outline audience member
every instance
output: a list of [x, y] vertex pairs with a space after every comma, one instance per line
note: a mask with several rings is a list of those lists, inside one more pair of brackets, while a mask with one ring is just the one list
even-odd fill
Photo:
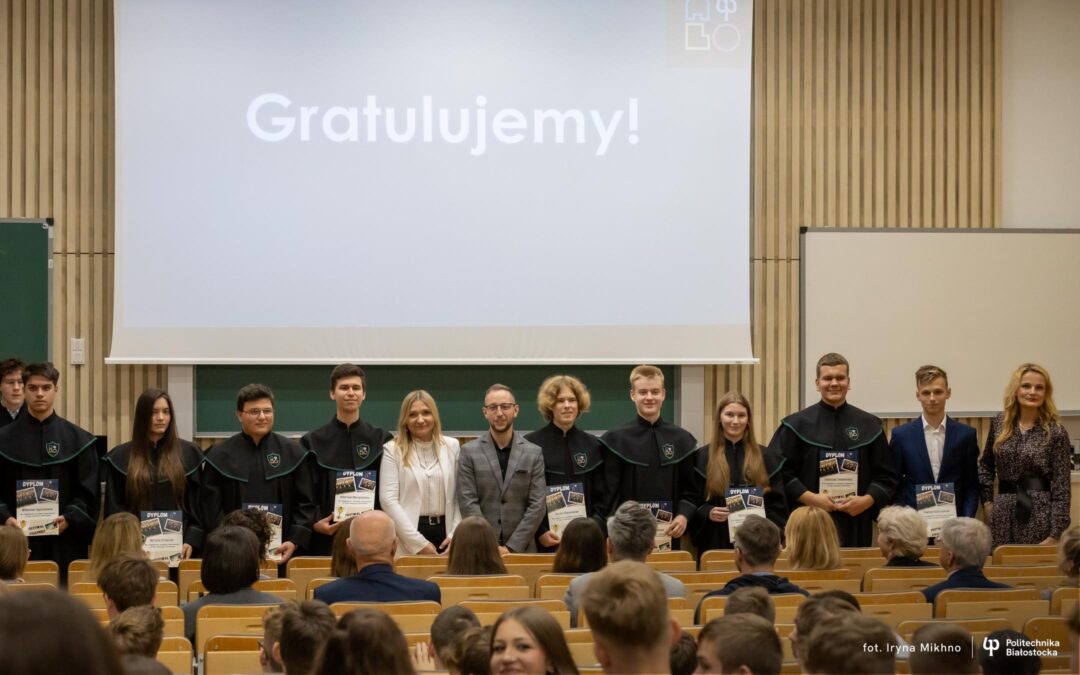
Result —
[[415, 675], [415, 671], [409, 652], [407, 641], [396, 623], [385, 613], [371, 608], [361, 608], [348, 613], [341, 618], [327, 640], [315, 667], [311, 672], [317, 675], [366, 675], [378, 673], [392, 673], [400, 675]]
[[263, 632], [263, 638], [259, 644], [260, 665], [263, 673], [283, 673], [283, 666], [280, 660], [280, 649], [274, 647], [280, 642], [283, 604], [269, 607], [264, 613], [262, 618]]
[[123, 671], [114, 646], [84, 603], [60, 592], [50, 591], [31, 591], [1, 595], [0, 601], [0, 675], [53, 675], [71, 672], [74, 666], [81, 672], [97, 675], [122, 675]]
[[507, 570], [500, 554], [498, 542], [494, 531], [487, 520], [480, 516], [469, 516], [460, 521], [449, 546], [447, 575], [479, 575], [506, 574]]
[[578, 670], [569, 651], [563, 631], [556, 620], [544, 609], [527, 605], [505, 611], [496, 621], [492, 629], [490, 655], [491, 659], [491, 673], [496, 674], [521, 673], [525, 675], [578, 675]]
[[335, 629], [337, 622], [335, 615], [325, 603], [313, 600], [298, 602], [292, 601], [283, 604], [280, 614], [280, 630], [279, 639], [273, 647], [273, 655], [278, 662], [282, 664], [284, 674], [305, 675], [311, 671], [314, 666], [317, 655]]
[[121, 657], [121, 665], [124, 675], [172, 675], [171, 671], [162, 663], [155, 658], [148, 657], [140, 655], [127, 655]]
[[252, 585], [259, 579], [260, 569], [259, 543], [255, 535], [248, 529], [235, 526], [226, 526], [215, 529], [206, 539], [201, 567], [201, 580], [208, 594], [182, 605], [185, 621], [185, 634], [189, 640], [194, 638], [197, 613], [202, 607], [212, 605], [272, 605], [281, 603], [282, 599], [277, 596], [255, 590]]
[[943, 525], [940, 540], [940, 564], [947, 571], [948, 575], [945, 580], [930, 586], [922, 591], [928, 602], [933, 603], [941, 591], [954, 588], [975, 589], [996, 589], [1011, 588], [1007, 585], [992, 581], [986, 578], [981, 570], [992, 549], [990, 529], [981, 521], [971, 518], [960, 517], [948, 520]]
[[165, 623], [159, 610], [148, 605], [129, 607], [109, 623], [108, 630], [120, 655], [139, 655], [155, 658], [163, 642]]
[[109, 619], [115, 619], [121, 613], [132, 607], [153, 605], [159, 580], [159, 573], [152, 563], [140, 554], [125, 553], [116, 556], [106, 564], [98, 575], [97, 582], [103, 593]]
[[[999, 630], [988, 634], [984, 640], [976, 644], [979, 664], [983, 675], [1039, 675], [1042, 665], [1039, 655], [1018, 653], [1005, 648], [1008, 641], [1029, 640], [1028, 636], [1015, 630]], [[995, 644], [1001, 646], [992, 650], [987, 647]]]
[[[710, 592], [703, 596], [702, 601], [708, 597], [729, 595], [738, 589], [748, 587], [762, 587], [770, 594], [781, 594], [796, 593], [807, 595], [806, 591], [788, 581], [785, 577], [774, 574], [774, 567], [780, 551], [780, 533], [776, 525], [765, 518], [755, 515], [747, 517], [742, 525], [736, 532], [734, 541], [735, 551], [735, 564], [741, 575], [728, 582], [724, 587]], [[700, 613], [701, 602], [696, 613]]]
[[[266, 560], [273, 534], [272, 526], [265, 511], [253, 508], [234, 510], [225, 515], [219, 526], [234, 526], [246, 528], [255, 535], [259, 543], [260, 559], [260, 567]], [[262, 574], [259, 578], [266, 578]]]
[[351, 528], [352, 516], [343, 520], [333, 536], [331, 547], [331, 576], [340, 578], [351, 576], [357, 572], [356, 561], [348, 545], [348, 540]]
[[433, 661], [436, 669], [448, 669], [448, 664], [454, 662], [452, 650], [456, 640], [464, 633], [471, 628], [480, 628], [480, 622], [473, 611], [461, 605], [452, 605], [443, 609], [433, 622], [430, 631], [430, 640], [427, 645], [423, 645], [427, 652], [428, 658]]
[[[1072, 525], [1064, 531], [1059, 542], [1058, 553], [1059, 570], [1067, 577], [1057, 588], [1069, 588], [1073, 589], [1080, 588], [1080, 523]], [[1049, 588], [1043, 591], [1043, 599], [1049, 599], [1056, 588]]]
[[353, 554], [358, 570], [356, 574], [339, 579], [315, 589], [315, 599], [330, 604], [343, 601], [366, 602], [383, 602], [429, 600], [441, 603], [441, 593], [437, 585], [428, 581], [400, 576], [393, 571], [393, 563], [397, 542], [393, 521], [383, 511], [371, 510], [354, 517], [350, 524], [350, 535], [347, 543]]
[[911, 675], [939, 675], [943, 673], [959, 675], [977, 675], [980, 671], [978, 662], [972, 653], [973, 642], [971, 633], [959, 625], [942, 622], [923, 624], [914, 633], [912, 639], [912, 650], [908, 658]]
[[604, 533], [599, 524], [592, 518], [577, 518], [569, 523], [563, 532], [556, 551], [551, 573], [562, 574], [580, 574], [594, 572], [602, 568], [607, 562]]
[[643, 563], [630, 560], [622, 560], [611, 564], [594, 574], [581, 593], [581, 605], [593, 634], [595, 655], [605, 673], [670, 673], [670, 650], [680, 630], [677, 621], [671, 618], [667, 604], [667, 592], [659, 574]]
[[772, 623], [759, 616], [751, 615], [732, 616], [725, 613], [723, 617], [709, 621], [702, 629], [699, 635], [697, 654], [697, 673], [738, 673], [744, 675], [778, 674], [784, 656], [780, 639]]
[[679, 636], [672, 647], [670, 657], [671, 675], [692, 675], [697, 667], [697, 643], [693, 636], [685, 631], [680, 631]]
[[821, 508], [814, 506], [800, 506], [790, 513], [785, 530], [785, 548], [782, 555], [787, 559], [790, 569], [826, 570], [840, 568], [840, 542], [833, 517]]
[[[614, 515], [608, 519], [608, 534], [607, 549], [612, 561], [626, 560], [644, 563], [648, 555], [654, 549], [657, 524], [650, 510], [633, 501], [627, 501], [618, 507]], [[570, 613], [572, 627], [577, 625], [578, 599], [596, 573], [586, 573], [572, 580], [563, 599]], [[685, 587], [682, 582], [666, 574], [660, 573], [659, 578], [665, 589], [667, 597], [686, 597]]]
[[887, 560], [886, 567], [936, 567], [934, 563], [920, 559], [926, 552], [929, 534], [927, 522], [915, 509], [907, 506], [888, 506], [880, 511], [877, 521], [878, 534], [877, 543], [882, 554]]
[[491, 675], [490, 660], [491, 626], [479, 628], [469, 628], [456, 639], [450, 648], [450, 659], [445, 664], [450, 675]]
[[828, 589], [813, 593], [811, 597], [820, 598], [835, 598], [848, 603], [853, 606], [856, 610], [861, 612], [861, 604], [857, 598], [851, 593], [840, 589]]
[[27, 539], [20, 527], [0, 524], [0, 582], [7, 583], [22, 583], [22, 579], [30, 553]]
[[880, 620], [853, 611], [827, 618], [815, 625], [799, 649], [803, 657], [801, 662], [807, 675], [876, 675], [895, 672], [896, 649], [894, 632]]
[[846, 613], [858, 613], [859, 609], [855, 605], [834, 596], [819, 597], [813, 596], [800, 603], [794, 619], [794, 626], [789, 635], [793, 653], [796, 658], [803, 667], [805, 673], [805, 648], [803, 644], [815, 626], [827, 618]]
[[737, 589], [729, 596], [724, 608], [724, 616], [728, 616], [740, 614], [751, 614], [759, 616], [765, 619], [771, 624], [775, 623], [775, 604], [768, 592], [761, 586], [749, 586]]
[[82, 581], [95, 581], [98, 574], [113, 557], [124, 553], [143, 554], [140, 520], [129, 512], [118, 512], [104, 519], [95, 532], [90, 549], [89, 568]]

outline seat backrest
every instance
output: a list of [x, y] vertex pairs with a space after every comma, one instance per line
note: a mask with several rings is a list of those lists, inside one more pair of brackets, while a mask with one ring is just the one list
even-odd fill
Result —
[[568, 574], [545, 574], [538, 577], [536, 584], [536, 597], [540, 599], [562, 599], [564, 596], [572, 580], [580, 575]]
[[734, 569], [734, 549], [714, 549], [702, 553], [700, 561], [700, 571], [729, 571]]
[[1007, 562], [1006, 558], [1012, 556], [1033, 556], [1038, 559], [1044, 559], [1049, 563], [1054, 563], [1057, 559], [1057, 546], [1040, 544], [1036, 545], [1024, 545], [1009, 544], [998, 546], [992, 553], [993, 565], [1010, 564], [1016, 564]]
[[40, 583], [49, 584], [55, 587], [59, 586], [59, 566], [54, 561], [28, 561], [21, 578], [27, 583]]
[[349, 612], [362, 608], [370, 608], [385, 612], [390, 615], [403, 633], [430, 633], [430, 627], [437, 615], [442, 610], [442, 606], [432, 601], [370, 603], [348, 602], [341, 602], [330, 605], [331, 610], [340, 618]]
[[[940, 618], [959, 618], [998, 617], [1007, 619], [1014, 630], [1021, 630], [1025, 622], [1032, 617], [1046, 615], [1049, 610], [1049, 601], [1039, 598], [1039, 591], [1035, 589], [1018, 589], [1010, 590], [988, 589], [985, 591], [944, 591], [939, 595], [935, 604], [935, 617]], [[946, 593], [958, 593], [966, 595], [955, 595], [943, 598]], [[1029, 595], [1025, 598], [1024, 593], [1029, 593], [1035, 596]]]
[[501, 613], [507, 610], [523, 606], [536, 606], [550, 612], [562, 610], [566, 610], [566, 606], [561, 600], [549, 599], [489, 600], [474, 600], [462, 601], [460, 604], [478, 614], [482, 612], [489, 613]]
[[999, 618], [978, 618], [946, 620], [942, 619], [924, 619], [903, 621], [896, 626], [895, 630], [906, 642], [911, 643], [913, 634], [921, 626], [934, 623], [953, 624], [963, 627], [975, 636], [977, 643], [986, 635], [995, 631], [1009, 629], [1010, 625], [1007, 619]]
[[236, 635], [259, 636], [263, 635], [262, 617], [271, 605], [207, 605], [199, 609], [196, 619], [196, 636], [195, 647], [199, 656], [203, 654], [208, 638], [217, 635]]
[[1063, 587], [1054, 590], [1051, 596], [1051, 602], [1050, 611], [1051, 615], [1063, 616], [1067, 616], [1072, 609], [1080, 602], [1080, 591], [1075, 587]]
[[1056, 647], [1049, 646], [1045, 648], [1047, 652], [1056, 651], [1056, 655], [1045, 655], [1041, 657], [1044, 669], [1063, 667], [1068, 667], [1072, 644], [1070, 632], [1066, 618], [1061, 616], [1042, 616], [1030, 618], [1026, 621], [1022, 632], [1029, 638], [1033, 640], [1044, 640], [1048, 646], [1056, 643]]
[[310, 579], [331, 577], [331, 558], [327, 556], [312, 557], [302, 556], [290, 559], [286, 566], [286, 577], [294, 582], [298, 590], [306, 590]]
[[863, 605], [861, 609], [863, 615], [878, 619], [893, 628], [904, 621], [913, 620], [927, 620], [933, 618], [933, 607], [924, 598], [923, 602], [915, 603], [911, 602], [872, 604]]
[[412, 578], [426, 579], [432, 576], [445, 573], [447, 569], [448, 561], [447, 556], [404, 556], [394, 561], [394, 571], [398, 574]]
[[[723, 616], [728, 596], [713, 596], [703, 600], [700, 605], [701, 615], [699, 625], [707, 624], [709, 620]], [[770, 596], [777, 611], [777, 623], [788, 623], [780, 620], [781, 610], [790, 609], [792, 615], [797, 607], [806, 597], [800, 594], [778, 594]]]
[[6, 585], [6, 590], [10, 592], [30, 592], [57, 591], [57, 587], [55, 585], [46, 583], [28, 583], [14, 583]]
[[192, 672], [193, 658], [193, 651], [191, 643], [185, 637], [166, 636], [163, 640], [160, 648], [155, 658], [174, 674], [181, 673], [187, 674]]
[[[277, 596], [285, 600], [298, 600], [298, 591], [294, 582], [289, 579], [259, 579], [252, 585], [255, 590]], [[187, 601], [193, 601], [208, 593], [201, 579], [190, 583]]]
[[257, 673], [261, 671], [259, 648], [259, 641], [262, 635], [217, 635], [210, 638], [207, 643], [204, 658], [203, 675], [225, 675], [235, 673]]
[[337, 581], [338, 579], [334, 577], [323, 576], [321, 577], [312, 578], [307, 581], [305, 592], [305, 599], [313, 599], [315, 590], [321, 586]]

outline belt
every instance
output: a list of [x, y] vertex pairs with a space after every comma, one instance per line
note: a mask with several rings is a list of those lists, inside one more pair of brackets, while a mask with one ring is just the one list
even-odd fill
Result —
[[445, 516], [443, 515], [420, 515], [421, 522], [426, 518], [428, 526], [433, 526], [438, 525], [443, 523]]
[[1018, 521], [1023, 523], [1028, 521], [1032, 512], [1033, 504], [1030, 493], [1050, 491], [1050, 480], [1041, 476], [1027, 475], [1021, 477], [1016, 481], [999, 480], [998, 489], [999, 494], [1016, 494], [1015, 513]]

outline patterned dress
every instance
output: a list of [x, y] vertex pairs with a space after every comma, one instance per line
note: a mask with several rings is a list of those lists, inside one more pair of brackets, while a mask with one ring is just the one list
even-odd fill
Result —
[[[979, 464], [979, 477], [981, 498], [984, 503], [993, 499], [991, 526], [994, 547], [1004, 544], [1037, 544], [1049, 537], [1059, 538], [1069, 524], [1071, 495], [1070, 476], [1072, 450], [1067, 431], [1059, 424], [1047, 429], [1039, 425], [1023, 433], [1015, 422], [1011, 437], [994, 451], [993, 442], [1002, 429], [1004, 414], [1000, 412], [992, 422], [983, 454]], [[1049, 481], [1049, 490], [1031, 492], [1032, 510], [1027, 522], [1020, 522], [1016, 512], [1016, 494], [994, 494], [995, 477], [1000, 481], [1017, 481], [1024, 476], [1037, 476]]]

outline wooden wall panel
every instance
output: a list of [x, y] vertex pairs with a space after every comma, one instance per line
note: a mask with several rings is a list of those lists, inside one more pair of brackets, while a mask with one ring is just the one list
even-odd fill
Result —
[[[134, 401], [145, 387], [166, 385], [166, 368], [154, 366], [105, 366], [111, 334], [113, 283], [113, 87], [112, 0], [5, 0], [0, 3], [0, 217], [54, 218], [54, 295], [52, 359], [61, 372], [58, 413], [115, 443], [128, 438]], [[86, 365], [70, 366], [67, 346], [74, 336], [86, 340]]]
[[[707, 372], [706, 419], [711, 420], [715, 401], [730, 388], [744, 392], [754, 405], [757, 438], [768, 440], [782, 417], [798, 409], [799, 345], [799, 227], [997, 227], [1000, 221], [1000, 63], [1001, 0], [755, 0], [752, 159], [752, 339], [759, 366], [715, 366]], [[986, 423], [971, 419], [983, 437]]]

